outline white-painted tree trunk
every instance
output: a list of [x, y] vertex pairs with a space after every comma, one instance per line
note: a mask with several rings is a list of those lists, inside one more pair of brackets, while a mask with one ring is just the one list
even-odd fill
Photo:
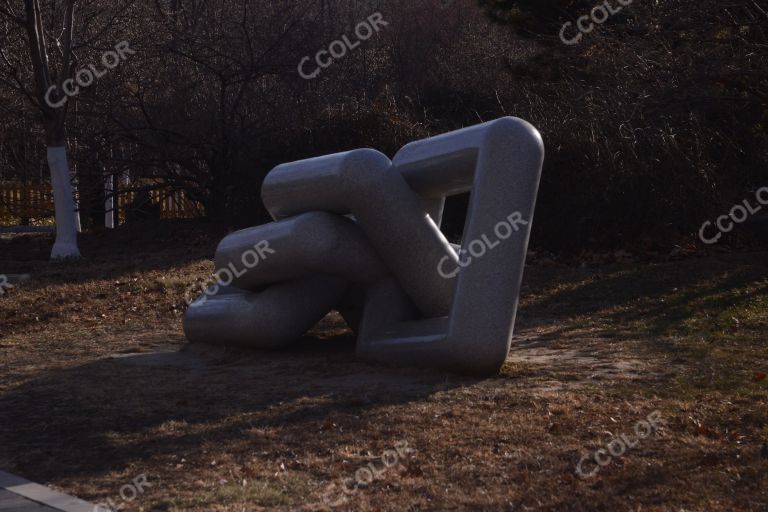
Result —
[[80, 257], [77, 241], [77, 228], [76, 215], [68, 161], [65, 146], [47, 147], [47, 157], [51, 175], [51, 180], [54, 198], [56, 227], [56, 240], [51, 255], [51, 259], [76, 258]]

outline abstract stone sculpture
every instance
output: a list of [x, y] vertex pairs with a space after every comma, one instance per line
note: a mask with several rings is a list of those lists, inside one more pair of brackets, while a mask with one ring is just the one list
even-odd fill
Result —
[[[543, 141], [535, 128], [521, 119], [505, 118], [408, 144], [393, 159], [368, 148], [281, 165], [268, 174], [261, 189], [264, 204], [276, 222], [233, 233], [223, 240], [216, 251], [216, 268], [236, 268], [248, 261], [246, 252], [259, 245], [270, 250], [269, 256], [189, 306], [183, 323], [189, 341], [269, 349], [282, 348], [296, 341], [332, 309], [339, 309], [358, 335], [357, 352], [361, 359], [405, 366], [433, 367], [465, 373], [485, 375], [496, 373], [504, 363], [510, 348], [526, 254], [544, 155]], [[471, 191], [462, 246], [452, 246], [439, 229], [446, 196]]]

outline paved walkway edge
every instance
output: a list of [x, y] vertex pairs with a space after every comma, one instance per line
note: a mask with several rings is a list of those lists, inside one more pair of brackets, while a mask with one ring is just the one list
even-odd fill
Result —
[[11, 474], [0, 470], [0, 487], [19, 495], [52, 508], [65, 512], [94, 512], [96, 509], [94, 505], [84, 501], [61, 493]]

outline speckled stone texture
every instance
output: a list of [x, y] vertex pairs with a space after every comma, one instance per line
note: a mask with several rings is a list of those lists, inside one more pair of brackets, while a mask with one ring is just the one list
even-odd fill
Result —
[[[332, 308], [340, 309], [358, 335], [357, 353], [362, 359], [404, 366], [433, 367], [470, 374], [488, 375], [498, 372], [509, 352], [544, 154], [543, 141], [535, 128], [518, 118], [505, 118], [408, 144], [391, 160], [373, 149], [363, 149], [281, 165], [269, 173], [262, 188], [262, 199], [276, 222], [231, 234], [222, 241], [216, 253], [217, 268], [229, 268], [233, 277], [189, 307], [184, 323], [188, 339], [207, 343], [243, 345], [263, 349], [281, 348], [297, 340]], [[461, 247], [450, 245], [439, 227], [446, 196], [472, 191]], [[265, 258], [253, 258], [254, 248], [270, 249]], [[259, 260], [255, 266], [244, 264]]]

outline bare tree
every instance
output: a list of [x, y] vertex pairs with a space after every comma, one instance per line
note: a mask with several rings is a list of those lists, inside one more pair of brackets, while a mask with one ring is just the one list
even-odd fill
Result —
[[24, 14], [17, 13], [9, 0], [5, 0], [0, 6], [0, 13], [11, 23], [24, 29], [31, 64], [32, 86], [28, 85], [29, 69], [17, 55], [0, 50], [0, 56], [7, 70], [3, 79], [7, 85], [12, 85], [32, 102], [40, 112], [43, 126], [55, 206], [56, 228], [56, 239], [51, 255], [51, 259], [76, 258], [80, 256], [77, 241], [77, 219], [66, 146], [66, 133], [65, 124], [67, 112], [66, 103], [57, 108], [52, 100], [51, 90], [61, 91], [63, 82], [74, 74], [75, 62], [72, 45], [75, 0], [64, 0], [62, 8], [57, 9], [54, 3], [52, 12], [61, 16], [61, 31], [55, 48], [60, 54], [61, 67], [57, 73], [49, 60], [49, 45], [46, 37], [39, 0], [24, 0]]

